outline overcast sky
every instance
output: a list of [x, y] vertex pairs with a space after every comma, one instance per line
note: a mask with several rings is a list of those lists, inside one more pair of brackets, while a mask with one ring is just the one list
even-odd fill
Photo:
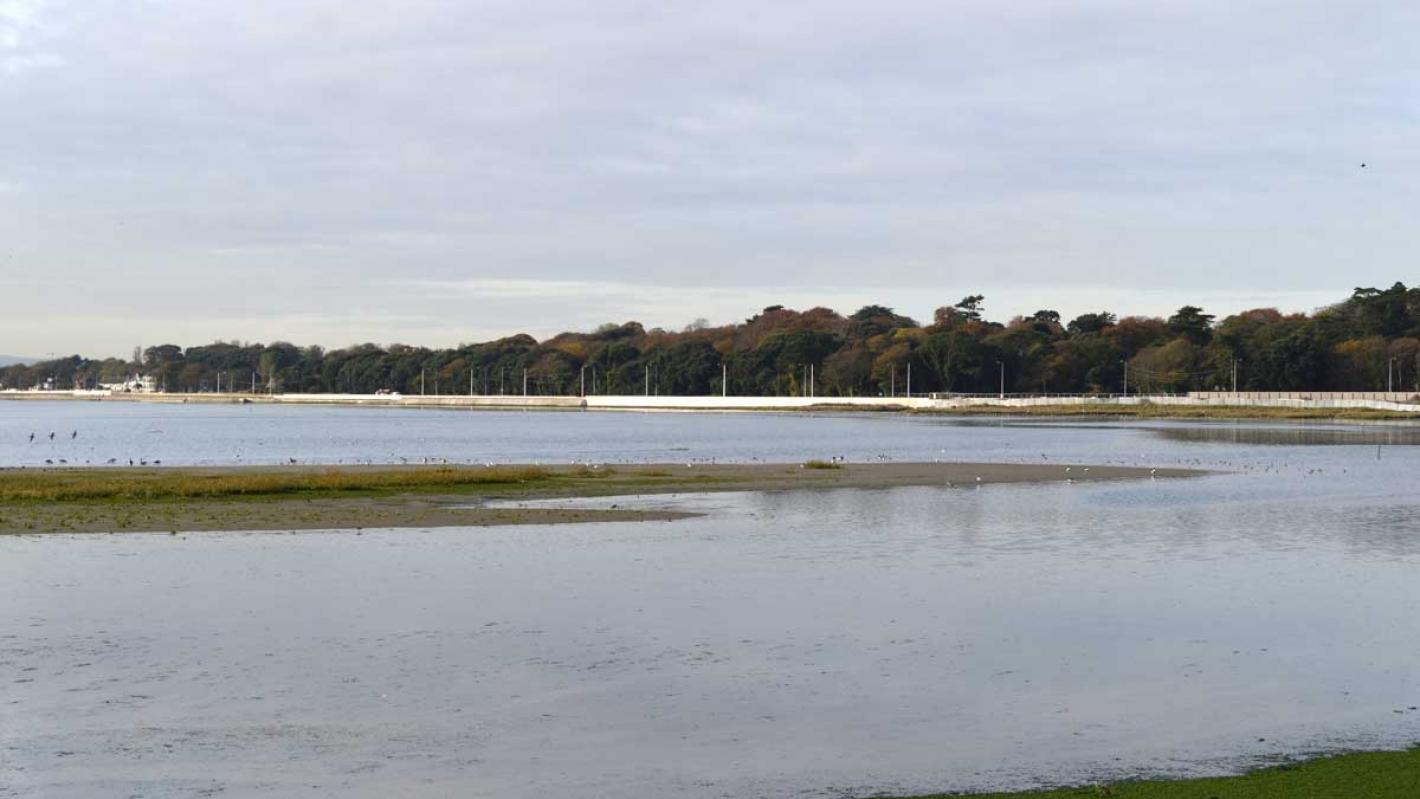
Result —
[[733, 322], [771, 303], [852, 309], [876, 301], [921, 318], [969, 293], [985, 293], [991, 319], [1042, 309], [1160, 314], [1192, 301], [1220, 314], [1261, 305], [1308, 311], [1365, 285], [1420, 281], [1420, 54], [1420, 2], [1388, 2], [1030, 2], [840, 2], [468, 0], [0, 0], [0, 353], [127, 354], [134, 345], [280, 339], [337, 346], [363, 341], [448, 345], [524, 331], [537, 335], [630, 319], [677, 329], [697, 317]]

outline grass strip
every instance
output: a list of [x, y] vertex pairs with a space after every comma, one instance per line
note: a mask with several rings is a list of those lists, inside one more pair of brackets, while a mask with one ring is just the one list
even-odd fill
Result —
[[1420, 796], [1420, 747], [1408, 751], [1348, 753], [1260, 769], [1239, 776], [1178, 780], [1135, 781], [1093, 786], [1008, 793], [972, 794], [939, 794], [918, 799], [1041, 799], [1245, 799], [1413, 799]]
[[1363, 408], [1339, 408], [1159, 405], [1154, 404], [1122, 405], [1100, 403], [1096, 404], [1066, 404], [1011, 407], [998, 405], [976, 405], [937, 409], [915, 409], [909, 412], [917, 414], [956, 416], [1122, 417], [1163, 419], [1351, 420], [1420, 420], [1420, 412], [1415, 413]]
[[540, 482], [551, 478], [546, 468], [520, 467], [439, 467], [411, 469], [305, 469], [212, 473], [188, 470], [165, 472], [157, 469], [136, 474], [112, 470], [9, 470], [0, 474], [0, 502], [56, 502], [92, 500], [141, 501], [279, 496], [294, 494], [338, 494], [427, 491]]

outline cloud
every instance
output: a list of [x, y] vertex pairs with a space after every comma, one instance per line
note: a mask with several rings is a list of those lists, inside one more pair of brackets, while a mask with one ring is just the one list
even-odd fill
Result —
[[[969, 293], [986, 292], [995, 307], [1159, 312], [1201, 298], [1220, 311], [1245, 303], [1292, 306], [1405, 277], [1420, 237], [1408, 214], [1420, 198], [1412, 93], [1420, 73], [1409, 33], [1420, 23], [1420, 5], [1386, 0], [1357, 13], [1325, 1], [1028, 3], [899, 1], [871, 7], [845, 0], [669, 6], [639, 0], [366, 4], [326, 0], [149, 2], [0, 0], [0, 153], [0, 280], [30, 277], [11, 349], [49, 352], [48, 340], [151, 339], [176, 310], [215, 306], [210, 326], [186, 313], [183, 334], [233, 336], [239, 318], [289, 339], [308, 334], [339, 345], [367, 319], [372, 338], [450, 343], [475, 331], [543, 330], [622, 317], [675, 326], [697, 317], [739, 319], [770, 303], [899, 304], [918, 316]], [[455, 300], [481, 302], [476, 319], [462, 318]], [[63, 330], [47, 321], [60, 306], [69, 315]], [[350, 323], [302, 325], [332, 313]], [[98, 323], [117, 304], [133, 312]]]
[[24, 72], [58, 66], [63, 60], [53, 53], [37, 51], [33, 48], [32, 38], [39, 31], [43, 14], [49, 4], [48, 0], [0, 0], [0, 76], [15, 76]]

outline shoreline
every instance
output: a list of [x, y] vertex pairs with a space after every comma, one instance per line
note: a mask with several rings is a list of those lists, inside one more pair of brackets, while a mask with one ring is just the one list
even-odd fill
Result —
[[1218, 777], [1142, 779], [1099, 784], [1005, 792], [930, 794], [896, 799], [1085, 799], [1099, 797], [1113, 797], [1117, 799], [1190, 799], [1208, 797], [1219, 799], [1320, 799], [1359, 797], [1370, 799], [1411, 799], [1420, 783], [1420, 747], [1401, 750], [1349, 751], [1309, 757], [1248, 770], [1240, 774]]
[[1260, 398], [1222, 393], [1199, 396], [1165, 395], [1026, 397], [873, 397], [627, 396], [415, 395], [193, 393], [189, 394], [120, 394], [80, 391], [46, 392], [0, 391], [0, 401], [70, 401], [174, 404], [265, 405], [507, 411], [587, 411], [708, 413], [875, 413], [973, 417], [992, 416], [1242, 420], [1385, 421], [1420, 421], [1420, 405], [1413, 395], [1398, 392], [1343, 392], [1333, 396], [1304, 395]]
[[811, 461], [806, 464], [650, 464], [633, 466], [363, 467], [198, 467], [0, 470], [0, 534], [340, 530], [453, 527], [674, 520], [698, 514], [672, 510], [651, 510], [506, 507], [508, 501], [711, 492], [855, 489], [868, 490], [914, 486], [965, 488], [997, 484], [1036, 484], [1184, 478], [1209, 474], [1201, 470], [1062, 464], [938, 463], [830, 463]]

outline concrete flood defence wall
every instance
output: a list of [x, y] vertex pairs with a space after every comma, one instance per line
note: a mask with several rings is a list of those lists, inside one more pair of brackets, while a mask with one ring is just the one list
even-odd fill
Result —
[[177, 403], [247, 403], [309, 405], [335, 405], [523, 410], [707, 411], [812, 411], [863, 410], [890, 411], [947, 411], [978, 406], [1017, 408], [1072, 406], [1132, 406], [1136, 405], [1345, 409], [1373, 409], [1420, 415], [1420, 394], [1407, 392], [1193, 392], [1187, 395], [1074, 396], [979, 396], [937, 395], [906, 397], [783, 397], [595, 395], [591, 396], [415, 396], [384, 394], [153, 394], [82, 391], [52, 392], [0, 391], [0, 399], [27, 400], [53, 399]]

